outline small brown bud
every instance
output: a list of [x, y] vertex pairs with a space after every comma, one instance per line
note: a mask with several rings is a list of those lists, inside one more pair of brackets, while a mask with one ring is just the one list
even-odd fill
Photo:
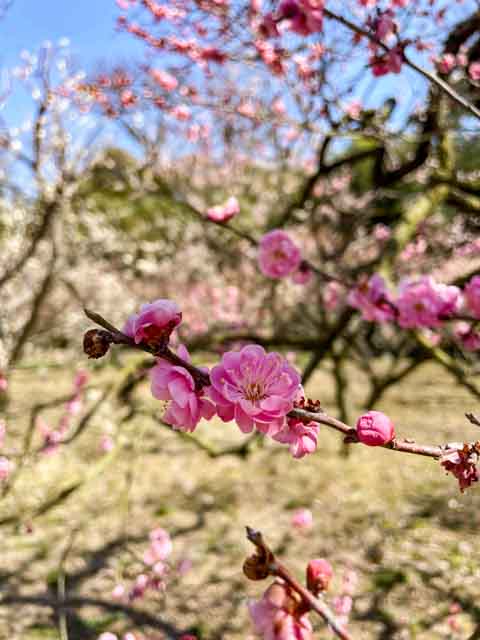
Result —
[[104, 356], [108, 351], [112, 342], [112, 337], [110, 333], [104, 330], [92, 329], [85, 333], [83, 343], [83, 348], [86, 355], [90, 358], [98, 359]]
[[243, 571], [247, 578], [254, 580], [261, 580], [267, 578], [272, 572], [272, 566], [275, 560], [273, 553], [264, 542], [261, 533], [252, 529], [247, 526], [247, 537], [256, 547], [255, 553], [246, 559], [243, 566]]

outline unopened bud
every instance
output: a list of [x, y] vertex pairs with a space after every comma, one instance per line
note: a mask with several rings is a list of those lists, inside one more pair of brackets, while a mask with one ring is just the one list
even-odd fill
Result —
[[108, 351], [112, 342], [112, 337], [106, 330], [92, 329], [85, 333], [83, 343], [83, 348], [86, 355], [90, 358], [98, 359], [104, 356]]

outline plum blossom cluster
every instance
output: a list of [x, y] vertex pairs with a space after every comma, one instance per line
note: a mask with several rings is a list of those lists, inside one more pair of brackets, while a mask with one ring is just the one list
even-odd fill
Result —
[[121, 582], [117, 583], [112, 592], [112, 597], [118, 601], [131, 602], [145, 597], [148, 592], [161, 592], [166, 590], [166, 579], [170, 569], [167, 561], [171, 554], [173, 547], [171, 539], [167, 531], [162, 528], [154, 528], [149, 535], [149, 546], [143, 554], [141, 571], [135, 575], [129, 587]]
[[75, 375], [73, 383], [73, 390], [71, 396], [65, 404], [63, 412], [55, 428], [53, 427], [41, 417], [39, 416], [36, 423], [36, 427], [42, 439], [41, 452], [45, 454], [51, 454], [57, 451], [60, 444], [65, 437], [71, 426], [72, 420], [82, 411], [84, 391], [89, 378], [87, 370], [79, 370]]
[[400, 281], [396, 297], [389, 291], [383, 278], [378, 274], [374, 274], [368, 278], [363, 278], [348, 294], [347, 303], [360, 311], [364, 319], [373, 322], [395, 322], [403, 329], [439, 329], [448, 321], [464, 318], [456, 327], [454, 333], [467, 350], [477, 350], [480, 346], [480, 335], [475, 327], [480, 317], [480, 276], [474, 276], [463, 288], [438, 282], [431, 276], [425, 276], [414, 279], [410, 278]]
[[299, 373], [279, 353], [267, 353], [260, 345], [247, 345], [239, 351], [230, 351], [223, 354], [221, 361], [210, 370], [192, 367], [190, 356], [185, 346], [180, 344], [176, 353], [170, 351], [168, 357], [161, 357], [161, 350], [165, 349], [172, 331], [181, 322], [181, 314], [176, 304], [169, 300], [160, 299], [150, 304], [143, 305], [139, 313], [129, 317], [123, 331], [137, 343], [143, 342], [148, 346], [160, 349], [160, 356], [150, 374], [152, 396], [167, 403], [163, 420], [175, 429], [192, 432], [202, 418], [208, 420], [216, 415], [224, 422], [235, 421], [242, 432], [249, 433], [255, 430], [286, 444], [294, 457], [299, 458], [316, 450], [319, 424], [286, 416], [296, 405], [304, 401]]

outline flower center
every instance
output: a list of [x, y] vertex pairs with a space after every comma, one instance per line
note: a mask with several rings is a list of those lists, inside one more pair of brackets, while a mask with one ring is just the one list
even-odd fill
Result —
[[263, 399], [267, 396], [265, 395], [263, 387], [260, 383], [257, 382], [248, 384], [244, 389], [245, 398], [251, 402], [255, 402]]

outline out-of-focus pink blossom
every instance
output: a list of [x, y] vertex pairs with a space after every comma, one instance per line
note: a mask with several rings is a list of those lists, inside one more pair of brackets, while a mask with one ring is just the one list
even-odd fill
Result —
[[153, 565], [158, 562], [166, 560], [171, 553], [173, 547], [171, 539], [167, 531], [161, 528], [156, 528], [150, 532], [149, 536], [150, 538], [150, 546], [144, 555], [144, 562], [149, 565]]
[[350, 118], [354, 119], [358, 119], [362, 112], [363, 107], [361, 102], [357, 100], [353, 100], [344, 107], [345, 112]]
[[151, 69], [149, 73], [152, 78], [155, 82], [157, 84], [166, 91], [170, 92], [176, 89], [178, 85], [178, 80], [174, 76], [167, 72], [159, 69]]
[[307, 567], [306, 576], [307, 588], [316, 595], [323, 591], [327, 590], [330, 582], [333, 576], [333, 570], [331, 564], [326, 560], [322, 558], [310, 560]]
[[139, 574], [136, 578], [133, 586], [128, 595], [130, 600], [134, 600], [137, 599], [142, 598], [145, 594], [150, 585], [150, 579], [148, 575], [144, 574]]
[[477, 331], [470, 325], [466, 322], [460, 322], [456, 324], [454, 329], [454, 333], [456, 337], [462, 344], [465, 350], [470, 351], [476, 351], [480, 350], [480, 333]]
[[190, 109], [185, 105], [178, 105], [171, 109], [171, 115], [175, 117], [177, 120], [182, 121], [187, 121], [190, 119], [191, 115]]
[[375, 226], [373, 230], [373, 235], [376, 240], [380, 242], [386, 242], [391, 236], [391, 229], [385, 225], [380, 223]]
[[301, 262], [301, 256], [300, 251], [287, 233], [281, 230], [274, 230], [264, 235], [260, 241], [258, 258], [259, 262], [259, 267], [263, 274], [271, 278], [278, 279], [288, 276], [298, 269]]
[[[153, 396], [161, 400], [169, 400], [169, 405], [163, 417], [164, 421], [175, 429], [183, 431], [193, 431], [202, 418], [210, 420], [215, 413], [215, 407], [205, 396], [204, 389], [197, 389], [192, 375], [183, 367], [174, 365], [162, 359], [158, 359], [158, 363], [150, 370], [151, 390]], [[190, 362], [190, 356], [185, 346], [179, 345], [178, 354], [185, 362]]]
[[374, 23], [374, 34], [377, 40], [384, 41], [391, 35], [392, 35], [396, 32], [397, 28], [396, 22], [394, 18], [394, 13], [390, 8], [385, 11], [380, 13], [377, 17]]
[[7, 479], [13, 470], [14, 466], [13, 462], [11, 461], [7, 458], [3, 456], [0, 456], [0, 481], [3, 481]]
[[7, 378], [3, 375], [5, 374], [0, 373], [0, 393], [5, 392], [7, 391], [8, 387], [8, 383]]
[[464, 288], [464, 295], [465, 301], [467, 306], [470, 311], [475, 317], [480, 319], [480, 276], [477, 275], [471, 278]]
[[373, 75], [379, 77], [391, 73], [400, 74], [404, 58], [403, 50], [399, 45], [389, 50], [389, 52], [380, 54], [373, 53], [370, 59], [370, 63]]
[[276, 581], [268, 588], [259, 601], [250, 601], [249, 606], [249, 612], [256, 632], [265, 640], [313, 640], [312, 627], [307, 615], [303, 613], [300, 606], [301, 602], [298, 595], [282, 582]]
[[349, 305], [361, 311], [363, 318], [368, 321], [379, 322], [385, 322], [393, 320], [395, 316], [394, 308], [392, 304], [390, 295], [387, 290], [384, 280], [379, 274], [373, 274], [368, 280], [364, 279], [348, 294], [347, 301]]
[[232, 196], [227, 200], [224, 204], [215, 206], [207, 210], [207, 217], [211, 220], [215, 222], [226, 222], [232, 218], [240, 212], [240, 207], [238, 202], [236, 198]]
[[395, 436], [394, 426], [390, 418], [381, 412], [377, 411], [369, 411], [358, 419], [356, 426], [357, 434], [359, 441], [370, 446], [380, 446], [386, 444], [392, 440]]
[[143, 341], [157, 345], [168, 340], [172, 331], [181, 323], [182, 315], [178, 306], [175, 302], [167, 299], [159, 299], [151, 303], [142, 305], [140, 312], [129, 317], [123, 329], [124, 333], [135, 340], [137, 344]]
[[296, 509], [292, 515], [291, 521], [291, 525], [295, 528], [302, 531], [306, 531], [310, 530], [313, 526], [313, 515], [310, 509], [304, 508]]
[[405, 280], [400, 283], [399, 294], [395, 302], [398, 312], [398, 324], [403, 328], [437, 327], [442, 324], [442, 320], [451, 316], [458, 311], [462, 303], [461, 290], [457, 287], [438, 283], [429, 275], [416, 280]]
[[114, 444], [113, 440], [110, 435], [105, 434], [101, 437], [100, 444], [100, 450], [105, 453], [109, 452], [114, 448]]
[[192, 560], [189, 558], [182, 558], [178, 563], [178, 564], [176, 568], [178, 574], [182, 576], [185, 575], [189, 572], [190, 572], [193, 566]]
[[313, 277], [313, 272], [307, 262], [302, 261], [299, 266], [299, 267], [291, 276], [292, 281], [296, 284], [304, 285], [309, 283]]
[[313, 33], [321, 31], [323, 26], [323, 16], [324, 0], [281, 0], [278, 11], [278, 20], [287, 20], [289, 29], [302, 36], [307, 36]]
[[326, 309], [330, 311], [334, 311], [339, 305], [343, 296], [343, 287], [339, 283], [334, 281], [330, 281], [323, 290], [322, 295], [324, 305]]
[[449, 73], [455, 68], [457, 64], [457, 60], [455, 55], [447, 53], [435, 60], [437, 68], [439, 72], [445, 75]]
[[348, 595], [352, 596], [357, 588], [358, 580], [358, 575], [356, 571], [352, 569], [348, 569], [344, 574], [342, 580], [342, 595]]
[[283, 443], [288, 444], [290, 453], [296, 458], [301, 458], [306, 455], [312, 453], [316, 450], [319, 427], [318, 423], [314, 422], [304, 423], [300, 420], [296, 418], [286, 418], [284, 428], [272, 437], [277, 441]]
[[117, 584], [112, 591], [112, 598], [116, 600], [121, 600], [125, 598], [127, 594], [126, 587], [122, 584]]
[[475, 81], [480, 81], [480, 62], [474, 62], [469, 65], [468, 71], [470, 78]]
[[118, 640], [118, 636], [116, 634], [109, 632], [103, 632], [103, 633], [99, 635], [97, 640]]
[[6, 434], [6, 425], [4, 421], [2, 420], [0, 420], [0, 447], [2, 447], [3, 446]]
[[300, 377], [297, 371], [292, 367], [277, 353], [267, 353], [260, 345], [247, 345], [237, 352], [231, 351], [224, 354], [220, 364], [212, 368], [211, 377], [210, 397], [215, 402], [219, 417], [224, 421], [235, 420], [240, 429], [246, 434], [256, 428], [267, 435], [274, 435], [283, 428], [285, 416], [293, 407], [293, 402], [300, 384]]

